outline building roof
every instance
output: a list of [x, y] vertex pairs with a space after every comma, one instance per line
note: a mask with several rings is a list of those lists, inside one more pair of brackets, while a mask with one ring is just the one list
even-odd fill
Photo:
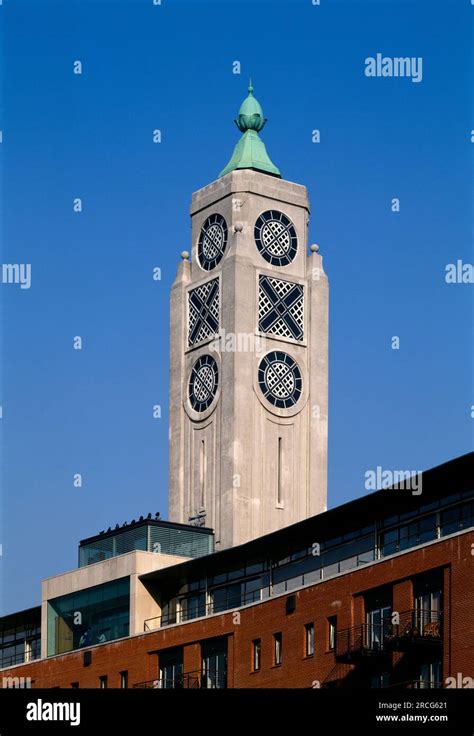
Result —
[[178, 531], [190, 531], [209, 535], [213, 535], [213, 530], [207, 527], [184, 524], [158, 519], [145, 518], [141, 517], [138, 521], [134, 520], [128, 524], [126, 523], [121, 526], [117, 525], [113, 530], [110, 526], [107, 531], [103, 531], [96, 535], [84, 539], [79, 542], [79, 546], [81, 547], [97, 541], [112, 537], [125, 531], [129, 531], [146, 525], [164, 528], [174, 529]]
[[395, 486], [376, 491], [312, 517], [241, 545], [223, 550], [164, 569], [151, 572], [140, 577], [143, 582], [159, 581], [164, 582], [181, 576], [185, 578], [206, 572], [207, 574], [222, 567], [264, 556], [268, 557], [272, 550], [281, 558], [298, 547], [302, 548], [324, 540], [329, 537], [334, 538], [371, 525], [380, 520], [393, 516], [401, 517], [417, 509], [428, 510], [431, 505], [447, 499], [457, 500], [461, 493], [472, 490], [474, 483], [474, 453], [468, 453], [422, 473], [422, 493], [414, 496], [411, 491]]
[[15, 626], [20, 626], [26, 624], [30, 624], [34, 622], [40, 622], [41, 618], [41, 604], [27, 609], [10, 613], [0, 617], [0, 630], [5, 630]]

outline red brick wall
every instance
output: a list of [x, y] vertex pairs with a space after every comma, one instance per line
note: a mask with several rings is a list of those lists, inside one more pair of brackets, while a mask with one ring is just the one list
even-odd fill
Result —
[[[473, 677], [474, 647], [474, 557], [471, 553], [474, 533], [470, 532], [337, 577], [298, 591], [295, 612], [287, 616], [285, 608], [287, 594], [240, 610], [240, 624], [233, 613], [222, 614], [111, 643], [92, 647], [92, 665], [83, 667], [83, 650], [3, 671], [2, 675], [31, 677], [34, 681], [33, 687], [70, 687], [71, 682], [78, 681], [81, 687], [98, 687], [99, 676], [108, 674], [109, 687], [120, 687], [120, 671], [129, 670], [129, 685], [158, 678], [158, 652], [169, 647], [184, 646], [184, 672], [200, 670], [200, 640], [228, 634], [228, 686], [233, 687], [311, 687], [314, 681], [323, 682], [332, 671], [351, 668], [336, 664], [334, 653], [328, 651], [327, 617], [337, 615], [338, 629], [347, 628], [363, 621], [363, 592], [390, 583], [394, 585], [393, 598], [394, 610], [405, 611], [413, 607], [411, 577], [435, 568], [444, 568], [444, 677], [459, 674]], [[310, 622], [315, 624], [315, 655], [306, 658], [304, 648], [304, 625]], [[251, 672], [251, 641], [256, 638], [262, 639], [262, 658], [260, 672]], [[277, 667], [273, 663], [273, 635], [276, 631], [283, 633], [283, 663]], [[395, 663], [401, 655], [394, 655]]]

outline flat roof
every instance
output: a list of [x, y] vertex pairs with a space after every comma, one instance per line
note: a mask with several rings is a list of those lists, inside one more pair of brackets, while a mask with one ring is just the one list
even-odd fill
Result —
[[4, 615], [5, 616], [0, 617], [0, 627], [4, 629], [11, 625], [12, 622], [19, 623], [28, 622], [36, 618], [41, 622], [41, 604], [30, 608]]
[[135, 522], [120, 526], [114, 528], [84, 539], [79, 542], [79, 547], [101, 540], [115, 536], [123, 532], [127, 532], [145, 525], [173, 529], [180, 531], [194, 532], [204, 534], [211, 535], [215, 532], [212, 528], [201, 526], [197, 526], [162, 520], [144, 518]]

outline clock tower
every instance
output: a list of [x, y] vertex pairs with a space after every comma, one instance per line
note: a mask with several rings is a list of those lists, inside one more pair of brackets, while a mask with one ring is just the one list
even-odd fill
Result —
[[170, 422], [170, 463], [169, 514], [171, 521], [205, 525], [215, 529], [216, 550], [235, 546], [326, 510], [327, 484], [328, 373], [328, 284], [317, 245], [308, 250], [307, 236], [309, 209], [306, 187], [282, 179], [278, 168], [271, 162], [259, 133], [266, 122], [251, 85], [235, 122], [242, 134], [231, 159], [216, 180], [193, 194], [191, 206], [192, 237], [191, 253], [183, 252], [171, 295]]

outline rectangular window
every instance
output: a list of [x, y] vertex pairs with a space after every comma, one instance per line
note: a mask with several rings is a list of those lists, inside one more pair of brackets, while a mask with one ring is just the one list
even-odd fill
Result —
[[372, 651], [379, 651], [383, 650], [385, 637], [389, 635], [391, 630], [391, 613], [392, 615], [391, 605], [380, 605], [372, 608], [366, 612], [365, 640], [362, 644]]
[[442, 687], [441, 678], [441, 662], [435, 661], [430, 663], [421, 665], [419, 675], [418, 681], [414, 686], [423, 689], [433, 689]]
[[257, 639], [252, 642], [252, 668], [254, 672], [259, 671], [261, 664], [261, 639]]
[[0, 630], [0, 666], [5, 668], [16, 664], [27, 663], [39, 658], [40, 642], [40, 634], [37, 622], [33, 619], [24, 620], [21, 613], [17, 615], [10, 616], [3, 618], [3, 626]]
[[305, 655], [310, 656], [314, 655], [314, 623], [310, 623], [305, 625]]
[[214, 589], [211, 593], [212, 601], [212, 609], [213, 613], [238, 607], [242, 605], [242, 583], [236, 583]]
[[274, 664], [279, 666], [282, 662], [282, 634], [283, 633], [279, 632], [274, 635]]
[[108, 686], [108, 676], [106, 675], [104, 675], [99, 677], [99, 685], [100, 689], [106, 689]]
[[205, 441], [201, 439], [200, 454], [200, 505], [199, 512], [204, 509], [205, 503], [204, 499], [205, 493], [205, 466], [206, 458], [205, 445]]
[[213, 639], [209, 639], [201, 644], [202, 670], [200, 688], [215, 689], [222, 689], [227, 687], [227, 637], [220, 637]]
[[420, 544], [422, 544], [437, 538], [438, 534], [437, 521], [437, 514], [432, 514], [419, 520], [415, 520], [407, 524], [402, 525], [394, 529], [384, 532], [380, 536], [380, 547], [382, 556], [387, 556]]
[[71, 688], [74, 689], [79, 689], [79, 682], [72, 682], [71, 684]]
[[177, 648], [164, 651], [159, 653], [159, 660], [160, 674], [159, 687], [166, 689], [174, 689], [183, 687], [183, 648]]
[[328, 638], [329, 650], [334, 650], [336, 646], [336, 637], [337, 617], [336, 616], [328, 618]]
[[415, 625], [419, 631], [421, 636], [430, 635], [439, 638], [440, 634], [441, 616], [441, 607], [442, 593], [439, 588], [419, 594], [415, 599]]
[[128, 687], [128, 671], [123, 671], [121, 672], [120, 673], [120, 685], [121, 689], [127, 689]]
[[278, 437], [277, 465], [277, 506], [282, 507], [282, 437]]
[[49, 600], [47, 630], [48, 640], [47, 655], [51, 656], [129, 636], [130, 582], [130, 578], [126, 577]]
[[206, 600], [206, 596], [204, 592], [202, 593], [197, 593], [194, 595], [190, 595], [185, 598], [180, 599], [180, 621], [187, 621], [196, 618], [205, 616], [207, 611]]

